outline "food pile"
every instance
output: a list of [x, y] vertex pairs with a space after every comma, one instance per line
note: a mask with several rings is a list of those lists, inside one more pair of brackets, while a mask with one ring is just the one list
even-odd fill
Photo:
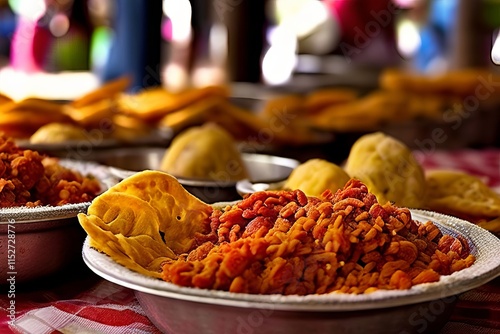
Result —
[[352, 177], [361, 180], [367, 187], [369, 191], [375, 195], [380, 203], [392, 202], [397, 206], [430, 210], [458, 217], [474, 223], [495, 233], [500, 233], [500, 196], [491, 189], [479, 178], [462, 171], [437, 169], [425, 171], [408, 147], [397, 139], [381, 132], [375, 132], [361, 136], [353, 145], [344, 166], [340, 166], [321, 159], [311, 159], [298, 166], [284, 183], [281, 189], [300, 189], [310, 196], [319, 196], [326, 188], [334, 192], [343, 187], [345, 180]]
[[32, 207], [42, 205], [58, 206], [71, 203], [89, 202], [98, 194], [101, 189], [99, 182], [94, 178], [83, 176], [79, 173], [64, 167], [59, 164], [57, 159], [48, 157], [31, 150], [24, 150], [17, 147], [13, 140], [4, 136], [0, 136], [0, 207], [14, 207], [23, 206]]
[[171, 175], [157, 171], [144, 171], [124, 180], [96, 198], [85, 214], [79, 214], [78, 219], [90, 237], [90, 246], [107, 254], [119, 263], [135, 271], [184, 286], [258, 294], [319, 294], [337, 292], [360, 294], [382, 289], [408, 289], [416, 284], [439, 281], [441, 275], [447, 275], [471, 266], [475, 261], [466, 239], [461, 236], [443, 235], [433, 222], [420, 222], [413, 220], [409, 210], [389, 203], [380, 203], [361, 181], [352, 178], [342, 189], [335, 192], [327, 190], [319, 197], [306, 196], [301, 190], [257, 192], [240, 201], [220, 207], [213, 207], [202, 202], [185, 191]]

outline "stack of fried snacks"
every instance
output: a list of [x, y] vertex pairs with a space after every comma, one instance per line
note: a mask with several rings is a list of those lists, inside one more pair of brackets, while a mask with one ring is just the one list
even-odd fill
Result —
[[[452, 71], [437, 75], [411, 73], [402, 69], [394, 69], [390, 68], [381, 73], [378, 87], [368, 94], [355, 98], [350, 98], [348, 93], [342, 94], [342, 99], [337, 99], [337, 103], [331, 104], [317, 110], [313, 109], [303, 114], [302, 121], [306, 122], [315, 128], [339, 133], [376, 131], [387, 125], [424, 119], [436, 122], [442, 121], [444, 113], [459, 113], [464, 112], [467, 97], [476, 98], [479, 104], [478, 111], [483, 106], [487, 107], [494, 103], [498, 103], [500, 76], [485, 68], [474, 68]], [[337, 96], [333, 90], [322, 97], [327, 100], [333, 99]], [[321, 105], [321, 94], [315, 99], [311, 99]]]
[[122, 94], [117, 98], [117, 103], [119, 111], [126, 114], [131, 114], [147, 122], [155, 122], [160, 120], [167, 115], [171, 113], [182, 109], [198, 102], [203, 101], [212, 97], [219, 97], [226, 98], [230, 95], [228, 88], [223, 86], [208, 86], [201, 88], [193, 88], [177, 93], [172, 93], [161, 87], [146, 89], [135, 94]]
[[0, 130], [7, 136], [15, 138], [28, 138], [37, 130], [42, 126], [53, 122], [62, 123], [75, 123], [71, 118], [63, 112], [63, 105], [59, 103], [35, 98], [28, 98], [18, 102], [12, 101], [7, 102], [0, 105]]
[[7, 96], [0, 93], [0, 106], [4, 104], [12, 101], [12, 99]]
[[429, 209], [459, 217], [475, 223], [493, 232], [500, 233], [500, 195], [495, 192], [491, 189], [479, 178], [462, 171], [448, 170], [430, 170], [426, 172], [426, 180], [428, 188], [428, 194], [426, 199], [426, 203]]
[[129, 77], [119, 77], [121, 78], [111, 81], [73, 101], [64, 106], [64, 112], [82, 127], [87, 128], [99, 127], [99, 126], [103, 119], [110, 119], [114, 113], [116, 108], [115, 105], [116, 96], [123, 91], [129, 86], [131, 81]]
[[459, 97], [472, 96], [480, 97], [486, 94], [493, 96], [499, 89], [496, 83], [500, 81], [500, 76], [485, 68], [469, 68], [449, 71], [444, 73], [433, 74], [414, 73], [403, 69], [389, 68], [382, 72], [379, 80], [379, 84], [382, 89], [394, 92], [409, 92], [424, 95], [459, 96]]

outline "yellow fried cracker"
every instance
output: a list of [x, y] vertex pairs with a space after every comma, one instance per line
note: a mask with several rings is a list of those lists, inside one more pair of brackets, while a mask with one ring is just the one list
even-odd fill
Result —
[[103, 99], [114, 98], [118, 94], [122, 92], [128, 88], [131, 83], [131, 78], [127, 76], [123, 76], [105, 83], [101, 86], [94, 90], [76, 99], [71, 102], [71, 106], [75, 108], [80, 108], [99, 101]]
[[9, 97], [5, 95], [0, 93], [0, 105], [7, 103], [12, 102], [12, 99]]
[[121, 193], [105, 193], [89, 207], [88, 216], [82, 213], [78, 215], [80, 223], [90, 237], [90, 246], [109, 255], [117, 262], [133, 270], [155, 277], [159, 277], [160, 263], [168, 259], [176, 258], [175, 254], [163, 241], [159, 230], [160, 220], [155, 210], [146, 202], [133, 196]]
[[109, 255], [117, 262], [131, 269], [150, 276], [157, 277], [162, 262], [168, 259], [173, 259], [192, 248], [198, 233], [208, 233], [212, 207], [193, 196], [184, 189], [176, 179], [167, 173], [156, 171], [144, 171], [136, 174], [115, 185], [94, 199], [86, 214], [79, 214], [78, 219], [81, 225], [90, 237], [90, 246]]
[[64, 113], [70, 117], [76, 122], [80, 125], [84, 127], [99, 126], [104, 119], [108, 119], [112, 117], [114, 112], [115, 106], [114, 100], [110, 98], [104, 98], [100, 100], [92, 103], [90, 103], [80, 107], [75, 107], [70, 104], [64, 106]]
[[[167, 246], [173, 250], [176, 254], [181, 254], [189, 250], [194, 242], [194, 236], [199, 232], [206, 232], [209, 222], [209, 217], [213, 209], [211, 206], [198, 199], [183, 188], [176, 178], [167, 173], [159, 171], [144, 171], [131, 176], [109, 189], [107, 192], [116, 192], [125, 193], [141, 199], [152, 206], [160, 218], [159, 229], [164, 235], [164, 240]], [[89, 213], [93, 212], [89, 207]]]
[[314, 113], [319, 111], [329, 106], [342, 104], [356, 100], [358, 96], [358, 92], [354, 89], [333, 87], [334, 88], [325, 88], [316, 90], [310, 93], [305, 97], [304, 106], [308, 113]]
[[141, 119], [150, 122], [156, 122], [168, 114], [186, 107], [193, 103], [215, 96], [227, 98], [229, 94], [227, 87], [219, 86], [208, 86], [200, 88], [191, 89], [178, 93], [174, 94], [161, 88], [145, 90], [137, 94], [122, 94], [118, 100], [118, 107], [121, 112], [134, 115]]
[[426, 172], [426, 180], [428, 191], [426, 203], [429, 208], [436, 211], [463, 214], [470, 216], [492, 217], [496, 217], [500, 216], [500, 196], [488, 187], [482, 180], [477, 177], [461, 171], [447, 170], [431, 170]]

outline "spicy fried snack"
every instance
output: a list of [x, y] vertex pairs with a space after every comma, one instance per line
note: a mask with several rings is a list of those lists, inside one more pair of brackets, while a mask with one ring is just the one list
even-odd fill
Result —
[[9, 97], [5, 95], [0, 93], [0, 105], [10, 102], [12, 102], [12, 99]]
[[465, 239], [442, 234], [432, 222], [420, 222], [413, 220], [409, 209], [397, 207], [389, 203], [380, 204], [361, 181], [352, 178], [344, 188], [334, 193], [327, 189], [320, 197], [307, 197], [301, 190], [259, 192], [221, 210], [215, 210], [211, 217], [212, 239], [189, 253], [167, 261], [163, 268], [163, 280], [184, 286], [260, 294], [318, 294], [335, 292], [354, 293], [367, 293], [380, 289], [408, 289], [417, 284], [438, 281], [441, 275], [447, 275], [470, 266], [475, 260]]
[[189, 89], [179, 93], [172, 93], [160, 87], [147, 89], [135, 94], [121, 94], [117, 100], [119, 111], [126, 114], [130, 114], [148, 122], [156, 122], [168, 114], [186, 107], [193, 103], [215, 96], [227, 98], [229, 94], [228, 88], [224, 86], [205, 86], [207, 87]]
[[93, 178], [84, 176], [77, 172], [61, 166], [56, 158], [47, 157], [31, 150], [24, 150], [16, 146], [12, 139], [0, 136], [0, 207], [8, 207], [49, 205], [56, 206], [73, 203], [89, 202], [97, 195], [100, 190], [99, 182]]
[[362, 136], [354, 143], [349, 154], [345, 167], [345, 171], [352, 177], [358, 178], [365, 183], [370, 191], [377, 196], [379, 202], [393, 201], [396, 205], [414, 208], [423, 208], [426, 190], [426, 184], [424, 172], [422, 167], [414, 157], [410, 149], [400, 141], [392, 137], [381, 132], [376, 132]]
[[0, 130], [7, 136], [15, 138], [28, 138], [37, 130], [42, 126], [53, 122], [70, 124], [74, 122], [69, 116], [63, 113], [63, 105], [53, 102], [40, 99], [31, 98], [17, 102], [13, 101], [0, 105]]
[[310, 159], [295, 168], [287, 179], [283, 187], [285, 189], [299, 189], [309, 196], [319, 196], [325, 189], [329, 189], [333, 192], [344, 187], [345, 184], [349, 181], [350, 177], [340, 166], [323, 159]]
[[96, 89], [74, 100], [69, 105], [74, 108], [81, 108], [98, 102], [104, 99], [115, 98], [118, 94], [122, 92], [128, 88], [132, 81], [130, 77], [126, 76], [123, 76], [107, 82], [102, 85]]
[[90, 245], [112, 257], [115, 261], [131, 269], [149, 276], [161, 278], [161, 263], [170, 258], [176, 258], [178, 254], [182, 254], [204, 242], [205, 238], [203, 234], [209, 231], [210, 215], [213, 210], [211, 206], [201, 201], [186, 191], [175, 178], [166, 173], [158, 171], [146, 171], [135, 174], [112, 187], [95, 199], [88, 209], [87, 214], [82, 213], [78, 215], [79, 222], [90, 237]]
[[427, 206], [432, 210], [450, 214], [476, 222], [483, 220], [490, 220], [494, 218], [500, 217], [500, 196], [487, 186], [482, 180], [477, 177], [461, 171], [449, 170], [437, 170], [430, 170], [426, 172], [426, 179], [428, 190], [426, 201]]

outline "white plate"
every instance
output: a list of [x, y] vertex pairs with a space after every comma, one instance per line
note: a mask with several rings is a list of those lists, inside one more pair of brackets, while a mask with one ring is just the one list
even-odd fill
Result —
[[136, 273], [116, 263], [109, 257], [89, 247], [88, 237], [83, 247], [83, 259], [87, 266], [98, 275], [114, 283], [143, 293], [175, 300], [243, 308], [266, 309], [289, 311], [347, 311], [377, 309], [425, 302], [456, 295], [480, 286], [486, 283], [500, 275], [500, 257], [498, 253], [500, 246], [500, 240], [488, 231], [468, 222], [452, 217], [437, 213], [419, 210], [411, 210], [413, 219], [423, 222], [429, 220], [433, 221], [444, 234], [456, 235], [460, 234], [469, 240], [471, 251], [476, 257], [476, 262], [470, 267], [447, 276], [442, 276], [439, 282], [421, 284], [414, 286], [408, 290], [380, 290], [370, 294], [364, 294], [358, 295], [337, 293], [318, 295], [296, 296], [247, 294], [194, 288], [182, 287]]

